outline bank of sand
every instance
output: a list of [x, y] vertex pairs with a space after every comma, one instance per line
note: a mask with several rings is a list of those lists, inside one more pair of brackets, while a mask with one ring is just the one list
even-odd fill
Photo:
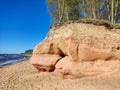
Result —
[[53, 75], [53, 73], [37, 73], [36, 69], [31, 65], [29, 64], [28, 60], [12, 65], [6, 66], [4, 68], [0, 68], [0, 90], [120, 90], [120, 73], [116, 73], [112, 75], [96, 76], [88, 77], [84, 77], [77, 79], [65, 79], [59, 78]]

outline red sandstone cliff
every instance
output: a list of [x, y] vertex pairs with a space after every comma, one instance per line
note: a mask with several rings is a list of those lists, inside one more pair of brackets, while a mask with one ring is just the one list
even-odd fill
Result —
[[104, 26], [99, 26], [90, 24], [76, 23], [73, 23], [69, 24], [65, 24], [59, 27], [60, 26], [53, 26], [48, 33], [46, 37], [43, 41], [36, 45], [33, 52], [33, 56], [31, 57], [30, 62], [39, 72], [48, 71], [54, 71], [55, 74], [66, 78], [75, 78], [83, 76], [91, 75], [106, 74], [117, 72], [120, 67], [120, 37], [119, 33], [116, 33], [117, 31], [110, 30], [108, 29]]

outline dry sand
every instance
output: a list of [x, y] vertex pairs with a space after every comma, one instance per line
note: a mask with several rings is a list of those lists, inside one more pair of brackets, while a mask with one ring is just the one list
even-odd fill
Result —
[[6, 66], [2, 68], [0, 68], [0, 90], [120, 90], [120, 73], [116, 73], [112, 75], [96, 76], [86, 77], [82, 77], [78, 79], [64, 79], [54, 76], [53, 73], [46, 73], [48, 72], [42, 73], [37, 73], [36, 69], [31, 65], [29, 64], [28, 59], [27, 61], [23, 61], [19, 63], [12, 65]]

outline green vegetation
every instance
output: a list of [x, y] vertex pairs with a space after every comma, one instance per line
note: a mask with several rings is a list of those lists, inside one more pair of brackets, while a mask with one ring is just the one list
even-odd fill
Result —
[[28, 55], [32, 55], [33, 51], [34, 50], [27, 50], [22, 54]]
[[106, 20], [102, 19], [92, 19], [88, 18], [90, 19], [81, 19], [74, 22], [86, 23], [90, 23], [96, 25], [102, 25], [107, 27], [108, 28], [113, 29], [111, 28], [120, 29], [120, 23], [114, 23], [114, 24]]
[[99, 19], [89, 19], [91, 18], [87, 19], [83, 18], [83, 19], [76, 20], [72, 20], [68, 22], [64, 22], [56, 23], [55, 24], [50, 26], [50, 28], [53, 27], [59, 28], [61, 26], [66, 24], [75, 23], [84, 23], [88, 24], [99, 25], [100, 27], [100, 25], [104, 26], [109, 29], [114, 29], [112, 28], [116, 29], [120, 29], [120, 23], [116, 23], [112, 24], [111, 22], [105, 20]]
[[[120, 7], [119, 9], [120, 4], [120, 0], [46, 0], [47, 4], [48, 10], [51, 16], [51, 24], [57, 23], [61, 23], [62, 21], [62, 23], [71, 21], [76, 20], [80, 21], [81, 20], [83, 22], [87, 22], [89, 21], [93, 23], [103, 22], [107, 23], [106, 22], [111, 26], [109, 27], [116, 27], [120, 25], [115, 23], [120, 23]], [[99, 21], [100, 20], [102, 21]]]

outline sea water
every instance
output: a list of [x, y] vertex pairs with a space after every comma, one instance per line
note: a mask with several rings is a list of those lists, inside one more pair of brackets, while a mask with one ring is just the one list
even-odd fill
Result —
[[5, 65], [15, 64], [16, 63], [30, 58], [30, 56], [26, 56], [21, 54], [0, 54], [0, 67], [7, 66]]

